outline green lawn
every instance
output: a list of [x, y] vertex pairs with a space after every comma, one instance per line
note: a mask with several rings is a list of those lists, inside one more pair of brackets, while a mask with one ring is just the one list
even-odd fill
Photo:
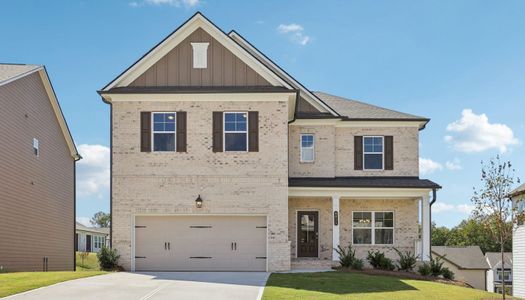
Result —
[[98, 275], [107, 273], [102, 271], [85, 271], [79, 272], [65, 271], [63, 272], [24, 272], [2, 273], [0, 275], [0, 298], [10, 295], [53, 284], [74, 279]]
[[76, 252], [76, 270], [79, 271], [96, 271], [100, 270], [100, 265], [99, 267], [98, 259], [96, 253], [89, 253], [88, 257], [83, 260], [85, 261], [82, 261], [82, 257], [81, 259], [79, 252]]
[[376, 276], [352, 273], [330, 272], [318, 273], [273, 274], [271, 274], [263, 294], [263, 300], [280, 299], [318, 299], [322, 300], [355, 299], [386, 299], [390, 300], [401, 299], [422, 299], [426, 300], [437, 299], [499, 299], [497, 294], [490, 293], [478, 290], [428, 281], [413, 280], [382, 276]]

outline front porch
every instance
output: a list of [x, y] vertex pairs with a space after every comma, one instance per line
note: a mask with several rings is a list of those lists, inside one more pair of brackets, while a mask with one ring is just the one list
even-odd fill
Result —
[[369, 250], [380, 250], [393, 259], [398, 259], [397, 255], [393, 248], [414, 253], [422, 260], [426, 261], [430, 259], [430, 193], [433, 189], [413, 188], [327, 188], [304, 187], [290, 187], [289, 194], [289, 238], [291, 245], [292, 269], [327, 269], [338, 265], [339, 257], [335, 250], [340, 244], [343, 248], [351, 245], [356, 252], [356, 256], [366, 262], [366, 257]]

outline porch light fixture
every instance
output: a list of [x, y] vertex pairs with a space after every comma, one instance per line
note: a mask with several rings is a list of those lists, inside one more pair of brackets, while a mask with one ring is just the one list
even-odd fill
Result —
[[200, 194], [199, 194], [195, 201], [197, 209], [198, 208], [202, 208], [203, 202], [202, 198], [200, 196]]

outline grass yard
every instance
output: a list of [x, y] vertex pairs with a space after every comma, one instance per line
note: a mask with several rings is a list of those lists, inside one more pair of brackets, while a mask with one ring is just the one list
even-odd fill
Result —
[[76, 270], [79, 271], [99, 271], [100, 269], [99, 263], [98, 260], [96, 253], [89, 253], [88, 257], [86, 257], [83, 261], [80, 255], [80, 252], [76, 252]]
[[10, 295], [57, 283], [74, 279], [104, 274], [107, 273], [102, 271], [88, 271], [78, 272], [66, 271], [64, 272], [24, 272], [2, 273], [0, 275], [0, 298]]
[[451, 285], [428, 281], [414, 280], [391, 277], [339, 272], [318, 273], [271, 274], [263, 294], [263, 300], [284, 299], [317, 299], [321, 300], [356, 299], [386, 299], [390, 300], [401, 299], [422, 299], [426, 300], [437, 299], [454, 299], [458, 300], [467, 299], [500, 299], [497, 294]]

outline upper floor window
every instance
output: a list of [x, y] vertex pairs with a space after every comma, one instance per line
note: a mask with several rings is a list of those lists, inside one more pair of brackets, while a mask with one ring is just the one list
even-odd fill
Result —
[[524, 223], [524, 219], [523, 214], [525, 210], [525, 198], [519, 199], [519, 197], [516, 201], [517, 208], [517, 212], [516, 214], [519, 218], [517, 221], [517, 225], [523, 225]]
[[153, 122], [152, 141], [153, 139], [153, 151], [175, 151], [176, 147], [176, 112], [154, 112], [152, 120]]
[[224, 151], [248, 151], [248, 116], [247, 112], [224, 112]]
[[39, 157], [39, 140], [35, 138], [33, 138], [33, 152], [36, 157]]
[[503, 273], [500, 267], [496, 272], [496, 280], [499, 281], [503, 281], [501, 280], [508, 281], [512, 281], [512, 277], [511, 270], [509, 269], [505, 269]]
[[384, 162], [384, 137], [380, 136], [363, 136], [363, 160], [364, 170], [382, 170]]
[[314, 145], [314, 135], [312, 134], [301, 134], [301, 144], [300, 161], [303, 162], [313, 162], [314, 160], [314, 152], [315, 154]]
[[365, 244], [372, 245], [393, 244], [394, 234], [394, 212], [353, 212], [353, 226], [352, 230], [353, 240], [353, 244]]

